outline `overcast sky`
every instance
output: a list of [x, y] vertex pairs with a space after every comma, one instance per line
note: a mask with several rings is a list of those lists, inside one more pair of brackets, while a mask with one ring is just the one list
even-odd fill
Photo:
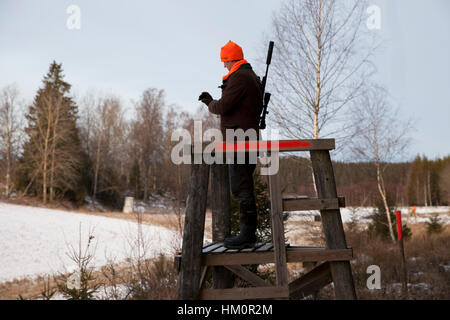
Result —
[[[175, 0], [154, 1], [122, 0], [0, 0], [0, 87], [15, 82], [26, 100], [31, 102], [52, 60], [62, 63], [67, 81], [73, 85], [73, 94], [82, 95], [89, 89], [118, 94], [130, 108], [132, 99], [137, 100], [146, 88], [153, 87], [166, 90], [167, 103], [173, 103], [188, 111], [194, 111], [199, 104], [197, 100], [199, 93], [206, 90], [216, 97], [220, 96], [221, 77], [227, 73], [219, 59], [220, 48], [230, 39], [243, 46], [245, 58], [259, 71], [265, 66], [255, 65], [264, 33], [270, 34], [272, 12], [280, 7], [281, 0], [193, 0], [189, 1]], [[381, 7], [381, 29], [377, 31], [385, 43], [375, 59], [379, 81], [388, 89], [404, 116], [412, 116], [415, 120], [414, 140], [409, 157], [421, 152], [432, 158], [450, 154], [450, 80], [450, 0], [378, 0], [369, 2]], [[66, 8], [75, 4], [81, 9], [81, 29], [69, 30], [66, 25], [69, 15]]]

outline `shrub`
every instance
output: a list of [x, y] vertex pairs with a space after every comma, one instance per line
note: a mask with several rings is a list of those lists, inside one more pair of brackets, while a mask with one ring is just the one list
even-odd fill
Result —
[[429, 221], [426, 222], [427, 226], [427, 233], [428, 235], [441, 233], [443, 229], [443, 225], [440, 220], [438, 216], [438, 214], [433, 215], [435, 216], [429, 217]]
[[135, 300], [160, 300], [175, 299], [177, 291], [177, 282], [178, 276], [171, 260], [170, 260], [161, 253], [155, 260], [146, 259], [142, 259], [131, 264], [130, 267], [131, 271], [130, 278], [126, 284], [129, 294], [129, 298]]
[[88, 240], [85, 248], [82, 248], [81, 239], [81, 223], [80, 226], [80, 241], [78, 250], [70, 246], [71, 251], [67, 255], [78, 265], [78, 269], [69, 276], [63, 275], [57, 281], [57, 285], [58, 291], [62, 293], [64, 297], [70, 300], [94, 300], [94, 295], [100, 287], [100, 285], [95, 283], [94, 268], [90, 265], [95, 255], [95, 247], [93, 252], [91, 249], [92, 241], [95, 238], [90, 230]]

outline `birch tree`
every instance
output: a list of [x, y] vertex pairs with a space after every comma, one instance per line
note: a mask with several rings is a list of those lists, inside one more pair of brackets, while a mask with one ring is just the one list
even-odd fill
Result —
[[392, 241], [396, 241], [395, 240], [388, 202], [384, 174], [390, 162], [400, 159], [404, 154], [410, 142], [409, 135], [411, 128], [410, 120], [403, 121], [399, 114], [399, 109], [392, 106], [389, 100], [387, 91], [381, 87], [373, 84], [371, 87], [366, 87], [361, 96], [357, 99], [352, 107], [352, 121], [354, 124], [353, 136], [351, 142], [351, 148], [358, 159], [374, 163], [376, 172], [378, 190], [386, 212], [389, 230]]
[[368, 60], [374, 47], [371, 40], [369, 47], [364, 27], [366, 1], [310, 0], [292, 0], [284, 3], [273, 19], [273, 38], [275, 45], [268, 86], [273, 95], [269, 117], [281, 130], [283, 134], [293, 138], [318, 138], [326, 136], [337, 138], [345, 138], [350, 124], [345, 117], [350, 102], [357, 96], [365, 79], [371, 71]]

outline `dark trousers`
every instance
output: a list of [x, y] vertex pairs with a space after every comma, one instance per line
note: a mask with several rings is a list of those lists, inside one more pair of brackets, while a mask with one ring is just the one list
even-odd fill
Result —
[[256, 205], [254, 193], [254, 187], [253, 174], [257, 164], [228, 164], [229, 176], [232, 195], [239, 201], [239, 212], [241, 228], [242, 228], [242, 224], [256, 228], [257, 221], [256, 212]]

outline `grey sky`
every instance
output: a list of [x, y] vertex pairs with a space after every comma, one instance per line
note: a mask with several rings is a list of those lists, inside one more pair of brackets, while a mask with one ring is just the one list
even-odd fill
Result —
[[[270, 33], [271, 15], [281, 5], [279, 0], [230, 0], [226, 1], [204, 0], [125, 1], [97, 0], [0, 0], [0, 86], [15, 82], [26, 100], [31, 101], [52, 59], [63, 63], [67, 81], [73, 85], [73, 92], [80, 95], [91, 89], [120, 95], [129, 107], [131, 99], [137, 100], [145, 88], [154, 87], [166, 90], [167, 102], [177, 104], [184, 110], [193, 111], [199, 104], [197, 99], [200, 92], [206, 90], [216, 97], [221, 95], [217, 87], [226, 71], [219, 59], [219, 49], [230, 39], [243, 46], [245, 58], [259, 70], [264, 66], [255, 65], [264, 33]], [[390, 92], [400, 107], [403, 115], [415, 117], [416, 130], [412, 135], [414, 139], [410, 154], [423, 153], [432, 158], [450, 154], [450, 126], [449, 77], [450, 67], [450, 0], [378, 0], [369, 2], [380, 6], [382, 19], [381, 30], [374, 30], [386, 41], [375, 60], [379, 73], [378, 79]], [[67, 7], [72, 4], [78, 5], [81, 10], [81, 30], [67, 30]]]

